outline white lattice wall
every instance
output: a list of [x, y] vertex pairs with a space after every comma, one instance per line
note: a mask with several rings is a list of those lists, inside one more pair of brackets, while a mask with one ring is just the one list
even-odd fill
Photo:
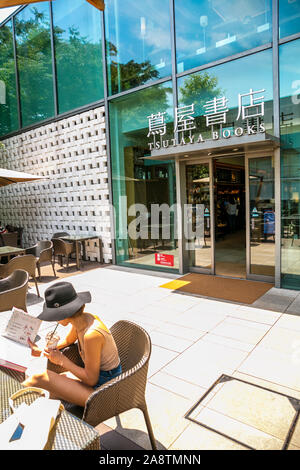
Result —
[[[112, 262], [109, 196], [104, 107], [100, 107], [21, 134], [3, 141], [6, 150], [0, 150], [0, 167], [46, 176], [47, 180], [37, 182], [14, 184], [0, 188], [0, 223], [23, 227], [23, 246], [28, 247], [40, 240], [51, 239], [53, 233], [64, 231], [74, 234], [98, 234], [102, 239], [104, 262]], [[93, 260], [99, 258], [99, 249], [92, 240], [87, 249], [87, 255]]]

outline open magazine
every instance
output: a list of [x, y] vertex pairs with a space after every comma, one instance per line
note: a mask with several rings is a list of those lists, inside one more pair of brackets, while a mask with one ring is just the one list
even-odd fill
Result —
[[27, 342], [28, 338], [34, 343], [38, 331], [41, 324], [41, 320], [31, 316], [27, 313], [14, 307], [12, 313], [6, 326], [0, 335], [0, 365], [9, 368], [23, 372], [29, 367], [33, 359], [30, 348]]

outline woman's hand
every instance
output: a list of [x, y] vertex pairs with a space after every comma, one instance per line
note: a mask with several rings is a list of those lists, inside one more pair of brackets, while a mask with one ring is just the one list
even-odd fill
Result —
[[62, 366], [63, 364], [64, 355], [57, 349], [45, 349], [44, 352], [44, 356], [46, 356], [52, 363], [57, 365]]
[[42, 350], [38, 348], [36, 344], [34, 344], [28, 337], [27, 341], [29, 346], [30, 346], [31, 350], [31, 355], [36, 357], [40, 357], [42, 352]]

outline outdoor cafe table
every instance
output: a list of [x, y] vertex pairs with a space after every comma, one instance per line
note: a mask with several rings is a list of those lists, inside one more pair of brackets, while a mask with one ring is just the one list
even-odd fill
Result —
[[8, 260], [10, 260], [12, 256], [19, 255], [24, 255], [25, 253], [25, 249], [15, 247], [7, 246], [3, 246], [1, 247], [0, 248], [0, 263], [3, 256], [4, 257], [8, 257]]
[[[100, 450], [100, 437], [97, 431], [91, 426], [71, 414], [65, 410], [63, 410], [58, 417], [54, 426], [49, 434], [49, 438], [45, 447], [45, 450]], [[24, 387], [12, 377], [0, 370], [0, 424], [11, 414], [8, 398], [14, 393]], [[24, 395], [22, 399], [29, 405], [36, 398], [30, 393]], [[16, 403], [17, 407], [21, 403]]]
[[101, 238], [97, 235], [69, 235], [71, 236], [67, 236], [59, 237], [62, 239], [71, 242], [75, 242], [76, 250], [76, 261], [77, 269], [80, 269], [80, 261], [79, 257], [80, 249], [80, 245], [82, 242], [83, 248], [83, 259], [86, 260], [86, 249], [85, 242], [89, 240], [98, 239], [99, 241], [99, 249], [100, 263], [103, 263], [102, 244]]

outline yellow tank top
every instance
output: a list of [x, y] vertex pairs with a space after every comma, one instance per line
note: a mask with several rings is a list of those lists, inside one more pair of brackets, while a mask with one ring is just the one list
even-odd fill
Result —
[[[85, 333], [89, 331], [96, 331], [104, 336], [105, 340], [101, 353], [100, 369], [106, 371], [111, 370], [115, 368], [120, 364], [120, 360], [117, 347], [113, 337], [109, 329], [105, 325], [99, 318], [98, 316], [92, 314], [95, 320]], [[79, 350], [81, 357], [84, 362], [84, 352], [78, 339]]]

